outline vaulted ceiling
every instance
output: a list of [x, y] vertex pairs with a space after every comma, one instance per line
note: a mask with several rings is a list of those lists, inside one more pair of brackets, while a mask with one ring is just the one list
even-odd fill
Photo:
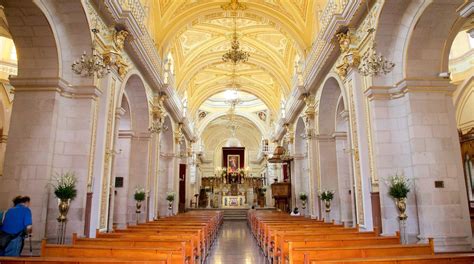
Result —
[[235, 18], [238, 35], [242, 50], [250, 52], [249, 62], [237, 65], [235, 72], [237, 76], [235, 82], [239, 85], [239, 89], [254, 95], [261, 99], [273, 114], [277, 113], [282, 99], [286, 99], [290, 95], [292, 77], [294, 72], [295, 58], [303, 58], [318, 30], [318, 13], [325, 5], [326, 0], [240, 0], [247, 8], [236, 13], [224, 10], [220, 7], [231, 1], [203, 0], [142, 0], [151, 12], [148, 19], [157, 48], [164, 59], [171, 53], [174, 61], [175, 84], [179, 94], [188, 98], [188, 107], [191, 111], [191, 115], [195, 115], [200, 106], [212, 95], [226, 90], [232, 85], [232, 64], [222, 62], [221, 57], [230, 47]]

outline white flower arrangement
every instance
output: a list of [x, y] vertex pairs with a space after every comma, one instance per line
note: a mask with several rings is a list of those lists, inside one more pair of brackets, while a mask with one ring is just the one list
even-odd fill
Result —
[[299, 196], [300, 200], [304, 201], [308, 200], [306, 199], [308, 198], [306, 193], [304, 192], [300, 192]]
[[173, 202], [175, 199], [175, 193], [173, 192], [168, 192], [166, 198], [167, 201], [169, 202]]
[[145, 200], [146, 192], [145, 194], [145, 189], [143, 187], [137, 186], [135, 188], [134, 197], [135, 201], [140, 202], [141, 202]]
[[335, 191], [331, 190], [327, 190], [325, 189], [321, 191], [320, 190], [319, 196], [321, 200], [326, 201], [331, 201], [334, 197]]

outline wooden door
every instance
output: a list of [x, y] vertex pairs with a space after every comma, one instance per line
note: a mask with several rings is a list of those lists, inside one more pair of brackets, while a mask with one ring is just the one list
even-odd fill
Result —
[[186, 164], [180, 164], [179, 167], [179, 202], [178, 211], [181, 213], [185, 211], [186, 195]]

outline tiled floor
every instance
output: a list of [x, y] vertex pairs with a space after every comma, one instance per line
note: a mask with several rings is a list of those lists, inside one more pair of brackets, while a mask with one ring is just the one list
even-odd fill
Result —
[[259, 248], [246, 223], [246, 221], [225, 221], [222, 226], [217, 238], [214, 243], [208, 257], [207, 264], [265, 264], [267, 263], [263, 254]]

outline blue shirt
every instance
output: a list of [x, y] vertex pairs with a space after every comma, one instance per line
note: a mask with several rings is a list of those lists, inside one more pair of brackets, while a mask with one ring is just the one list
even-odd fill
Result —
[[21, 204], [19, 204], [5, 212], [5, 216], [1, 230], [6, 233], [14, 235], [18, 234], [22, 231], [26, 229], [27, 226], [32, 225], [32, 219], [31, 210], [27, 207]]

